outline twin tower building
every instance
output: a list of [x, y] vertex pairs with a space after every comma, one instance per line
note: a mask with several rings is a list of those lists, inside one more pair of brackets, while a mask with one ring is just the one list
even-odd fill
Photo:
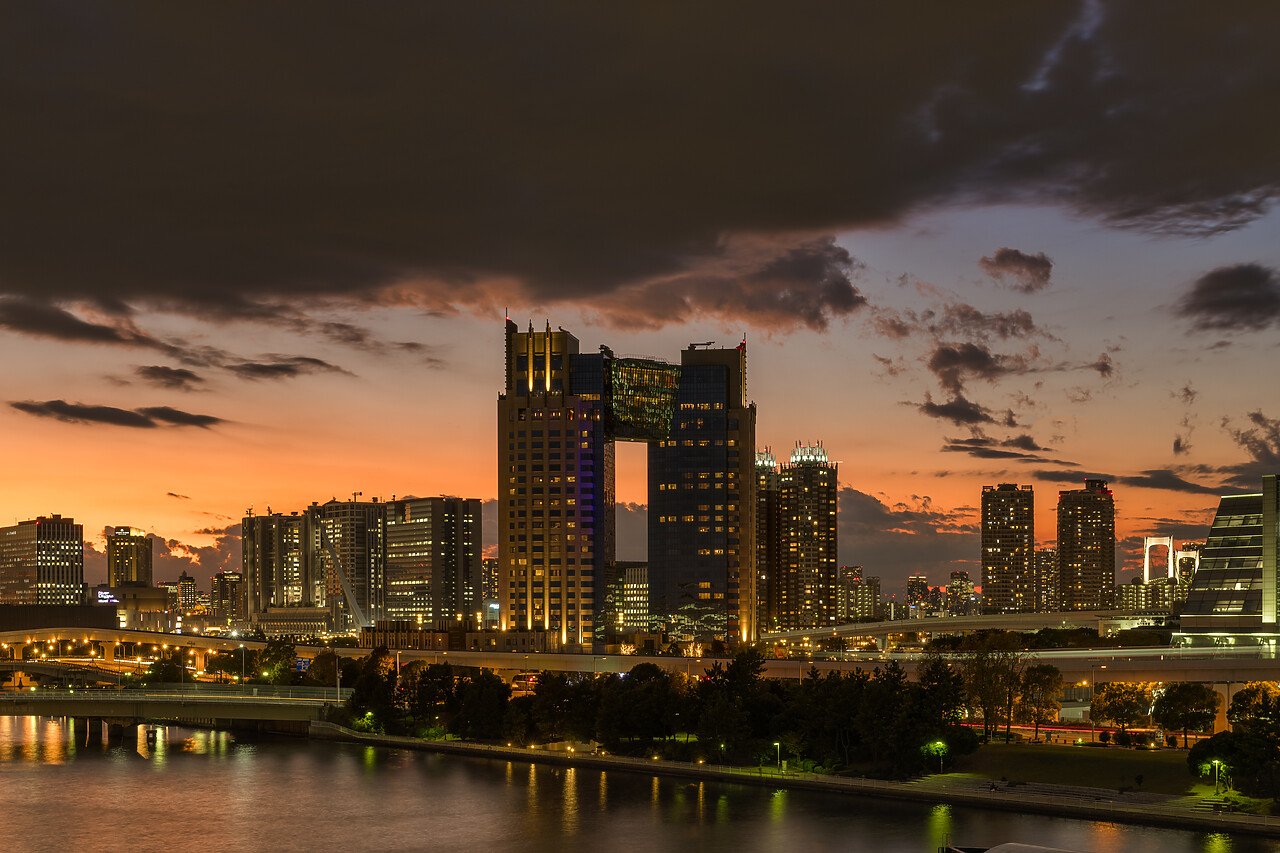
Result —
[[[776, 476], [759, 467], [755, 450], [756, 407], [746, 399], [746, 341], [728, 349], [692, 343], [675, 362], [616, 354], [606, 346], [581, 353], [578, 339], [563, 329], [522, 330], [508, 318], [505, 325], [505, 383], [497, 401], [497, 558], [481, 582], [479, 502], [454, 498], [331, 501], [291, 515], [246, 516], [243, 547], [253, 622], [294, 622], [298, 631], [371, 625], [382, 620], [456, 623], [496, 611], [498, 629], [550, 632], [561, 647], [595, 647], [626, 629], [660, 632], [676, 640], [730, 643], [753, 640], [766, 628], [791, 627], [779, 613], [795, 614], [808, 625], [834, 625], [836, 562], [836, 471], [821, 448], [799, 448], [790, 466], [775, 466]], [[648, 565], [616, 560], [615, 445], [622, 440], [648, 445]]]

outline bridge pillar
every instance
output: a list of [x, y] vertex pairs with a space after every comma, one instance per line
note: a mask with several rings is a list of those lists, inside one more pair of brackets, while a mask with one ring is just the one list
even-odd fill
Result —
[[104, 662], [114, 662], [116, 647], [114, 643], [110, 641], [102, 641], [103, 658]]
[[1229, 708], [1235, 685], [1231, 682], [1224, 683], [1215, 683], [1211, 686], [1223, 699], [1219, 706], [1213, 727], [1213, 733], [1231, 730], [1226, 713]]
[[73, 722], [73, 731], [77, 745], [86, 746], [101, 745], [103, 740], [103, 722], [101, 718], [74, 717]]
[[197, 671], [204, 671], [206, 667], [208, 656], [208, 650], [196, 648], [189, 650], [195, 653], [188, 658]]
[[882, 652], [887, 650], [888, 646], [888, 634], [878, 636], [875, 638], [877, 649]]

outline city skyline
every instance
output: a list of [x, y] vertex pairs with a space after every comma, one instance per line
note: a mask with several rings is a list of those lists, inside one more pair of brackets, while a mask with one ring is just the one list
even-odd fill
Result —
[[[23, 132], [0, 141], [5, 163], [17, 164], [0, 217], [9, 239], [0, 260], [0, 354], [11, 367], [0, 416], [11, 453], [0, 514], [7, 524], [59, 513], [86, 527], [86, 582], [105, 581], [104, 528], [129, 525], [155, 534], [156, 580], [239, 566], [238, 524], [248, 507], [293, 510], [336, 496], [451, 495], [484, 499], [486, 547], [496, 544], [493, 396], [502, 386], [502, 318], [574, 330], [583, 350], [673, 354], [696, 342], [751, 346], [746, 398], [758, 404], [757, 447], [822, 442], [840, 466], [840, 564], [863, 566], [892, 592], [918, 572], [938, 586], [956, 569], [979, 577], [981, 486], [1008, 481], [1035, 486], [1037, 547], [1053, 544], [1056, 493], [1102, 478], [1114, 490], [1120, 570], [1138, 569], [1143, 535], [1204, 539], [1222, 494], [1256, 491], [1262, 474], [1280, 470], [1280, 408], [1251, 381], [1275, 355], [1280, 306], [1277, 122], [1270, 110], [1278, 65], [1263, 37], [1276, 10], [1249, 6], [1253, 26], [1238, 28], [1231, 9], [1172, 4], [1155, 20], [1138, 5], [1081, 3], [1056, 8], [945, 9], [924, 20], [898, 9], [830, 9], [831, 21], [739, 5], [728, 30], [711, 11], [505, 11], [501, 25], [475, 11], [388, 8], [300, 18], [266, 10], [253, 38], [233, 13], [156, 8], [146, 17], [53, 6], [19, 9], [0, 44], [11, 61], [0, 103]], [[644, 449], [618, 449], [618, 559], [642, 559], [646, 528]]]

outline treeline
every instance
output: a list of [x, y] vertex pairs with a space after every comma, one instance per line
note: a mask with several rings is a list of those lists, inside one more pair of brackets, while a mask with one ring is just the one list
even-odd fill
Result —
[[612, 753], [738, 764], [774, 763], [779, 757], [806, 769], [836, 771], [853, 769], [895, 776], [912, 775], [975, 749], [978, 737], [961, 723], [966, 711], [966, 688], [960, 671], [938, 658], [923, 665], [918, 682], [911, 682], [896, 662], [875, 671], [820, 675], [813, 669], [802, 681], [763, 679], [764, 658], [757, 650], [743, 651], [726, 664], [717, 662], [694, 678], [664, 670], [653, 663], [639, 663], [626, 674], [601, 675], [541, 672], [532, 694], [511, 698], [509, 686], [491, 672], [416, 661], [402, 668], [397, 685], [394, 656], [381, 648], [365, 659], [347, 707], [348, 723], [358, 728], [431, 737], [454, 736], [474, 740], [525, 745], [559, 741], [596, 742]]
[[1220, 732], [1209, 738], [1198, 742], [1189, 752], [1187, 762], [1192, 775], [1203, 778], [1212, 777], [1217, 762], [1219, 780], [1251, 797], [1280, 797], [1280, 689], [1275, 682], [1251, 682], [1233, 695], [1226, 714], [1233, 730]]

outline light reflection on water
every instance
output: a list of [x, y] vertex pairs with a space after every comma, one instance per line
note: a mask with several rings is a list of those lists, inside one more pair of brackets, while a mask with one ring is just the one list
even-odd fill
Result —
[[973, 846], [1019, 841], [1098, 853], [1257, 853], [1280, 850], [1280, 842], [978, 810], [601, 771], [292, 740], [245, 743], [224, 732], [162, 727], [148, 746], [143, 728], [98, 741], [68, 720], [0, 717], [0, 839], [22, 839], [21, 850], [43, 851], [152, 850], [190, 851], [253, 850], [501, 851], [573, 853], [617, 848], [745, 853], [776, 851], [876, 850], [885, 853], [935, 851], [944, 843]]

